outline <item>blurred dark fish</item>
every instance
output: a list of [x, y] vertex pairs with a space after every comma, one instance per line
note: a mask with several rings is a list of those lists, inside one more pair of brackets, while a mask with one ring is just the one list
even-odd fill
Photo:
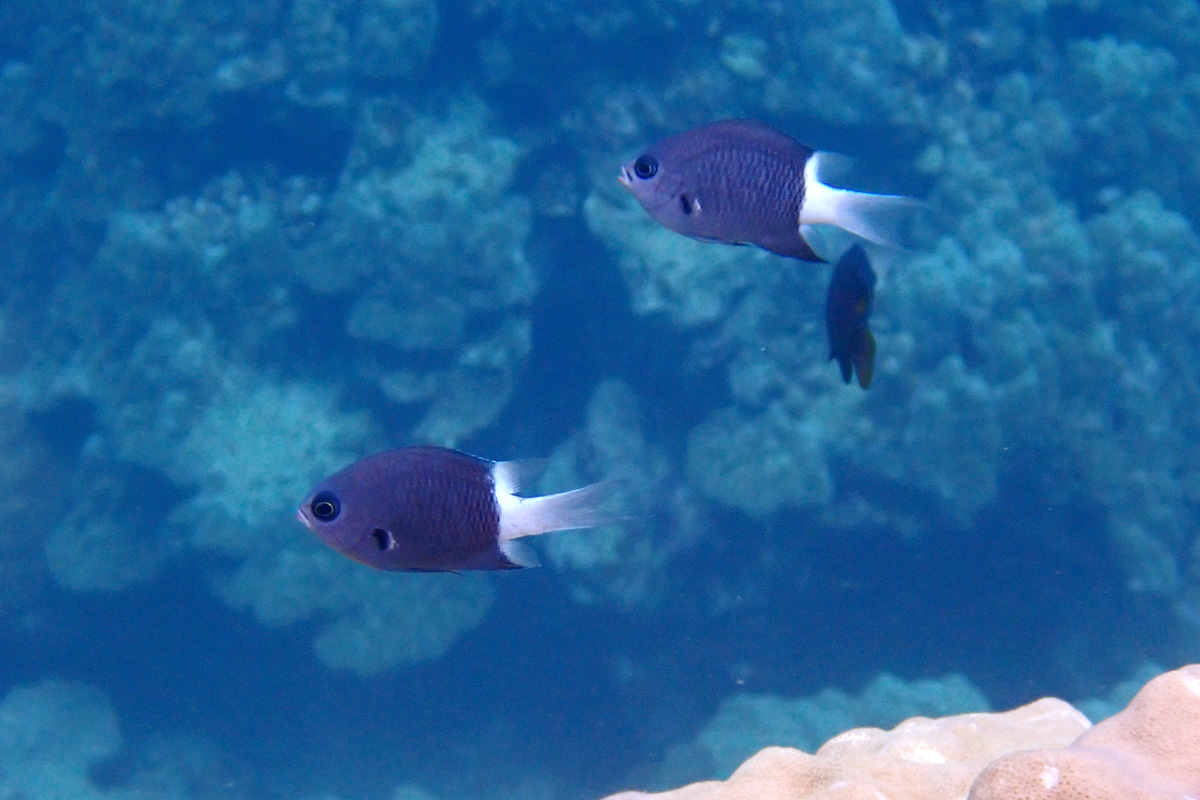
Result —
[[869, 316], [872, 310], [876, 275], [862, 246], [856, 244], [840, 258], [833, 269], [826, 300], [826, 326], [830, 349], [829, 360], [837, 359], [844, 382], [848, 384], [855, 372], [861, 388], [868, 389], [872, 381], [876, 346], [874, 337], [868, 327]]
[[754, 244], [774, 253], [814, 262], [825, 261], [810, 246], [799, 226], [814, 224], [832, 224], [876, 244], [893, 245], [891, 232], [902, 213], [917, 205], [910, 198], [857, 192], [826, 186], [819, 178], [821, 164], [831, 156], [811, 149], [770, 126], [751, 120], [724, 120], [662, 140], [622, 167], [620, 179], [655, 220], [671, 230], [694, 238], [733, 244]]
[[492, 570], [534, 566], [538, 563], [533, 553], [517, 539], [551, 531], [591, 527], [614, 521], [598, 509], [616, 487], [609, 481], [554, 495], [526, 498], [515, 496], [522, 483], [540, 471], [540, 461], [493, 462], [446, 448], [419, 446], [391, 450], [370, 456], [339, 471], [317, 486], [298, 508], [299, 519], [330, 547], [360, 562], [382, 570], [425, 571]]

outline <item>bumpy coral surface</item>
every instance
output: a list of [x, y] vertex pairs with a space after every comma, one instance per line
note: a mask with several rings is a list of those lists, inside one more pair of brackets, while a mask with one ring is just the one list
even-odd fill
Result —
[[698, 783], [655, 795], [629, 791], [614, 795], [607, 800], [659, 797], [669, 800], [721, 800], [807, 798], [830, 800], [948, 800], [969, 795], [970, 800], [1108, 798], [1137, 798], [1141, 800], [1182, 800], [1200, 791], [1200, 665], [1191, 665], [1152, 679], [1121, 712], [1093, 727], [1079, 711], [1061, 700], [1046, 698], [1007, 712], [966, 714], [933, 719], [915, 716], [890, 731], [858, 727], [834, 736], [811, 755], [799, 750], [777, 747], [765, 748], [740, 766], [727, 781]]
[[969, 800], [1001, 800], [1009, 797], [1024, 800], [1071, 800], [1084, 797], [1096, 800], [1179, 800], [1200, 794], [1200, 665], [1192, 665], [1154, 678], [1138, 694], [1125, 710], [1094, 726], [1067, 748], [1016, 753], [995, 761], [974, 781]]
[[983, 711], [988, 708], [987, 699], [961, 675], [952, 675], [939, 679], [908, 682], [887, 674], [877, 677], [856, 696], [834, 689], [826, 689], [811, 697], [788, 699], [770, 695], [736, 694], [724, 700], [714, 717], [700, 734], [697, 741], [710, 756], [718, 775], [729, 774], [752, 753], [768, 745], [785, 746], [803, 750], [814, 750], [831, 737], [853, 727], [889, 725], [912, 716], [938, 717], [954, 713]]
[[[866, 800], [870, 798], [893, 800], [950, 800], [963, 797], [980, 770], [998, 756], [1030, 746], [1064, 746], [1090, 725], [1081, 714], [1062, 701], [1045, 699], [1014, 710], [1000, 713], [975, 713], [937, 719], [913, 718], [888, 731], [869, 728], [856, 728], [833, 737], [812, 755], [799, 750], [777, 747], [764, 749], [740, 766], [727, 781], [695, 784], [655, 796], [677, 800], [745, 800], [749, 798], [820, 798], [824, 800]], [[609, 799], [632, 800], [649, 795], [626, 791]]]

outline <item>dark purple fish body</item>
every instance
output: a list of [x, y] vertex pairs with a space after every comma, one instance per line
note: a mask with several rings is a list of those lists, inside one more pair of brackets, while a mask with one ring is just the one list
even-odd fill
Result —
[[876, 346], [874, 337], [868, 326], [873, 303], [876, 275], [862, 246], [856, 244], [840, 258], [833, 270], [826, 299], [826, 327], [830, 348], [829, 360], [837, 360], [844, 382], [848, 384], [855, 373], [862, 389], [869, 388], [872, 381]]
[[546, 497], [526, 498], [516, 497], [523, 470], [520, 462], [493, 462], [443, 447], [419, 446], [389, 450], [361, 460], [330, 476], [312, 491], [298, 509], [299, 519], [330, 547], [377, 570], [444, 571], [515, 569], [537, 563], [516, 539], [553, 530], [593, 526], [608, 521], [596, 508], [612, 491], [606, 483]]
[[853, 192], [827, 186], [819, 180], [817, 169], [823, 155], [768, 125], [750, 120], [724, 120], [659, 141], [624, 166], [619, 178], [654, 219], [667, 228], [690, 237], [730, 244], [753, 244], [778, 254], [814, 262], [824, 261], [805, 240], [800, 225], [825, 223], [836, 225], [869, 240], [883, 243], [888, 239], [875, 225], [877, 214], [910, 204], [906, 198]]
[[805, 193], [804, 168], [814, 151], [788, 136], [761, 123], [744, 120], [726, 120], [662, 140], [638, 156], [623, 172], [623, 180], [655, 220], [669, 229], [691, 237], [733, 244], [751, 243], [778, 254], [813, 261], [823, 261], [800, 235], [798, 220]]

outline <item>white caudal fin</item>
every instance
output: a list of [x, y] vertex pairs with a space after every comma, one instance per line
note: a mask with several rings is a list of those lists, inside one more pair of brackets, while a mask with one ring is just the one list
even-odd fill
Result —
[[900, 247], [898, 234], [901, 225], [908, 215], [922, 206], [919, 201], [905, 196], [872, 194], [833, 187], [821, 182], [823, 163], [831, 159], [830, 154], [818, 152], [811, 156], [805, 166], [805, 193], [798, 220], [799, 225], [826, 224], [838, 227], [877, 245], [889, 247]]
[[514, 494], [533, 482], [544, 470], [547, 463], [547, 459], [525, 459], [520, 460], [496, 462], [493, 467], [493, 479], [498, 491]]
[[606, 481], [566, 492], [542, 497], [523, 498], [504, 492], [497, 485], [497, 500], [500, 510], [499, 540], [503, 550], [506, 542], [523, 537], [561, 530], [595, 527], [619, 521], [621, 517], [599, 510], [601, 506], [611, 497], [619, 486], [618, 481]]
[[500, 550], [511, 563], [521, 567], [535, 567], [540, 565], [540, 559], [529, 545], [519, 540], [501, 540], [498, 545]]

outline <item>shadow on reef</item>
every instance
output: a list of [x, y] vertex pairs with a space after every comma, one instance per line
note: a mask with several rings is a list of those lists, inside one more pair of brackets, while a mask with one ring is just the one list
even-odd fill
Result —
[[635, 315], [630, 311], [626, 285], [609, 257], [574, 259], [563, 254], [586, 252], [587, 233], [578, 217], [558, 219], [539, 217], [531, 238], [530, 257], [542, 274], [543, 286], [532, 306], [533, 345], [512, 402], [481, 442], [501, 437], [514, 445], [500, 445], [506, 457], [517, 442], [525, 450], [539, 441], [547, 451], [579, 428], [589, 398], [600, 381], [616, 378], [628, 384], [636, 396], [650, 400], [639, 405], [641, 421], [652, 441], [681, 441], [690, 428], [710, 413], [727, 394], [721, 374], [681, 375], [693, 340], [664, 319]]

